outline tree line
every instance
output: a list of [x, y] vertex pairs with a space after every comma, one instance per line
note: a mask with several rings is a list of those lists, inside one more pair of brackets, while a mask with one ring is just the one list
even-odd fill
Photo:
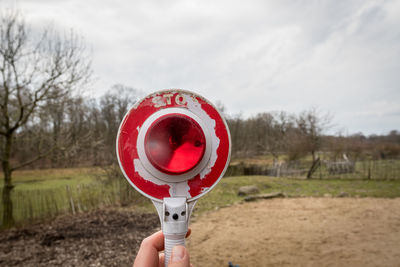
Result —
[[[136, 102], [138, 95], [138, 90], [118, 84], [112, 87], [107, 93], [97, 99], [89, 99], [81, 96], [65, 97], [47, 102], [32, 116], [30, 121], [20, 129], [14, 137], [15, 148], [12, 159], [17, 164], [24, 164], [24, 162], [31, 162], [29, 168], [58, 168], [88, 166], [102, 166], [112, 164], [116, 159], [115, 148], [116, 136], [119, 125], [129, 108]], [[35, 162], [31, 160], [36, 158]]]
[[[123, 117], [134, 104], [144, 93], [131, 87], [117, 84], [101, 97], [92, 99], [79, 96], [65, 96], [56, 100], [52, 99], [45, 102], [30, 119], [14, 136], [13, 142], [15, 147], [11, 158], [15, 165], [22, 165], [28, 168], [58, 168], [92, 166], [104, 166], [116, 163], [115, 145], [118, 128]], [[270, 155], [277, 160], [284, 158], [288, 161], [295, 161], [307, 157], [314, 162], [322, 152], [331, 160], [340, 160], [345, 153], [351, 160], [392, 158], [400, 156], [400, 133], [394, 130], [387, 134], [380, 136], [376, 135], [366, 136], [360, 133], [348, 136], [340, 135], [328, 135], [327, 130], [331, 127], [332, 118], [329, 114], [325, 114], [316, 109], [310, 109], [296, 114], [282, 111], [278, 112], [264, 112], [248, 118], [226, 114], [224, 109], [219, 103], [218, 107], [224, 115], [230, 129], [232, 144], [232, 159], [242, 159], [266, 155]]]
[[391, 131], [385, 135], [374, 135], [366, 136], [361, 133], [346, 135], [340, 133], [332, 135], [327, 132], [332, 126], [332, 116], [317, 109], [312, 108], [296, 114], [283, 111], [261, 113], [249, 118], [243, 118], [240, 116], [228, 116], [227, 122], [230, 128], [233, 148], [233, 158], [245, 158], [266, 155], [270, 155], [277, 160], [283, 156], [288, 161], [295, 161], [308, 157], [315, 161], [322, 153], [326, 159], [334, 161], [343, 159], [343, 154], [353, 161], [369, 159], [381, 159], [398, 158], [400, 155], [400, 132], [396, 130]]

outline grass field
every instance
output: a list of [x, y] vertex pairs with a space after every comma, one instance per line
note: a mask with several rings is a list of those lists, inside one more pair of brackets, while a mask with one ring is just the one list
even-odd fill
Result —
[[[365, 179], [383, 180], [392, 179], [400, 179], [400, 159], [372, 160], [364, 160], [356, 161], [353, 166], [350, 162], [340, 161], [341, 160], [335, 162], [322, 159], [316, 166], [315, 170], [312, 175], [313, 178], [318, 179], [352, 179], [350, 180]], [[231, 161], [230, 167], [228, 168], [227, 173], [232, 176], [249, 175], [263, 175], [267, 174], [296, 178], [305, 178], [312, 165], [311, 159], [305, 158], [298, 161], [294, 161], [289, 164], [282, 162], [283, 164], [274, 165], [272, 158], [268, 156], [245, 159], [238, 159]], [[332, 164], [336, 164], [337, 165], [332, 168]], [[327, 168], [330, 163], [331, 169]]]
[[372, 197], [389, 198], [400, 197], [400, 180], [341, 180], [337, 179], [329, 180], [303, 180], [287, 178], [282, 178], [262, 176], [238, 176], [225, 178], [208, 194], [204, 198], [200, 199], [196, 207], [200, 213], [206, 211], [214, 209], [218, 207], [230, 205], [244, 199], [237, 194], [240, 187], [247, 185], [255, 185], [260, 189], [261, 193], [282, 192], [288, 197], [322, 197], [326, 196], [337, 197], [341, 196], [354, 197]]
[[[128, 183], [123, 179], [117, 179], [111, 180], [107, 178], [103, 169], [99, 168], [73, 168], [67, 169], [31, 170], [17, 171], [13, 173], [13, 183], [15, 187], [12, 193], [14, 215], [15, 221], [19, 224], [29, 223], [41, 219], [46, 219], [51, 218], [60, 214], [81, 212], [100, 207], [121, 204], [125, 205], [131, 201], [137, 199], [141, 202], [139, 195], [135, 190], [130, 190]], [[3, 207], [4, 206], [0, 205], [0, 219], [1, 221]], [[0, 190], [2, 190], [3, 184], [3, 178], [0, 184]]]
[[[123, 178], [110, 180], [106, 178], [104, 170], [99, 168], [77, 168], [71, 169], [33, 170], [15, 172], [13, 178], [15, 189], [12, 196], [14, 204], [14, 215], [17, 223], [29, 223], [38, 219], [48, 219], [60, 214], [80, 212], [104, 206], [119, 205], [135, 205], [142, 210], [153, 210], [151, 202], [137, 193]], [[246, 185], [255, 185], [260, 189], [261, 193], [282, 192], [288, 197], [334, 197], [338, 196], [359, 197], [400, 197], [400, 180], [377, 180], [341, 179], [321, 180], [317, 179], [305, 180], [279, 177], [255, 176], [225, 177], [212, 191], [200, 200], [196, 206], [196, 214], [212, 210], [218, 207], [227, 206], [242, 200], [244, 198], [237, 195], [239, 188]], [[1, 220], [2, 205], [0, 205], [0, 218]], [[0, 189], [3, 187], [1, 182]]]
[[[71, 186], [75, 186], [79, 184], [83, 185], [88, 184], [94, 182], [95, 174], [99, 174], [102, 172], [101, 169], [91, 168], [70, 168], [68, 169], [56, 169], [34, 170], [27, 170], [17, 171], [13, 172], [13, 182], [16, 191], [44, 190], [49, 189], [55, 189], [60, 187]], [[3, 180], [0, 184], [1, 189], [3, 185]]]

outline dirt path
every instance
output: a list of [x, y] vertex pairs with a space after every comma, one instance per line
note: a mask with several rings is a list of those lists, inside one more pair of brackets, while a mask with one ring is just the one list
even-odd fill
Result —
[[89, 266], [131, 266], [142, 239], [155, 231], [159, 226], [159, 220], [156, 214], [144, 214], [125, 209], [108, 209], [70, 216], [62, 216], [51, 222], [32, 225], [22, 229], [16, 229], [0, 232], [0, 266], [21, 266], [28, 267], [47, 266], [74, 266], [78, 267]]
[[400, 266], [400, 199], [344, 198], [339, 199], [325, 198], [304, 198], [300, 199], [275, 199], [237, 205], [204, 215], [197, 219], [191, 226], [193, 232], [188, 245], [191, 255], [192, 262], [197, 266], [228, 266], [229, 261], [242, 267], [251, 266]]

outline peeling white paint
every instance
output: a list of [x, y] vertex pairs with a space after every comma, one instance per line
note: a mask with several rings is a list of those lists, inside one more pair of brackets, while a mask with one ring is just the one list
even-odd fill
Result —
[[200, 172], [200, 179], [203, 179], [211, 170], [213, 166], [214, 166], [217, 159], [217, 150], [219, 146], [220, 142], [220, 139], [216, 136], [215, 125], [216, 127], [216, 122], [201, 108], [201, 104], [193, 97], [189, 95], [185, 94], [185, 97], [187, 101], [187, 107], [190, 111], [194, 113], [203, 120], [204, 123], [209, 127], [209, 131], [211, 135], [212, 146], [210, 159], [205, 169]]
[[[167, 183], [161, 180], [154, 177], [145, 169], [143, 165], [139, 159], [134, 159], [134, 167], [136, 172], [142, 177], [146, 180], [158, 185], [166, 185]], [[170, 185], [169, 183], [168, 185]]]
[[[180, 196], [184, 197], [191, 198], [191, 196], [189, 192], [190, 188], [187, 181], [183, 181], [185, 182], [173, 183], [172, 187], [174, 193], [173, 196]], [[171, 195], [172, 197], [172, 194]]]
[[175, 183], [167, 183], [157, 178], [152, 175], [145, 169], [143, 165], [139, 159], [134, 159], [134, 167], [136, 172], [142, 177], [148, 181], [158, 185], [167, 185], [170, 187], [169, 190], [170, 196], [180, 196], [190, 198], [192, 197], [189, 192], [190, 188], [187, 181], [183, 182]]

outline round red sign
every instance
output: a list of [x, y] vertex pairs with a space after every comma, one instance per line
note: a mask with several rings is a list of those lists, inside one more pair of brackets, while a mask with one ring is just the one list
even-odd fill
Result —
[[228, 126], [223, 118], [214, 106], [204, 98], [194, 93], [182, 90], [173, 89], [156, 92], [137, 102], [125, 116], [120, 126], [117, 137], [117, 156], [122, 170], [129, 183], [146, 196], [156, 201], [161, 201], [166, 197], [186, 197], [188, 201], [195, 200], [213, 188], [224, 174], [229, 163], [231, 142]]

